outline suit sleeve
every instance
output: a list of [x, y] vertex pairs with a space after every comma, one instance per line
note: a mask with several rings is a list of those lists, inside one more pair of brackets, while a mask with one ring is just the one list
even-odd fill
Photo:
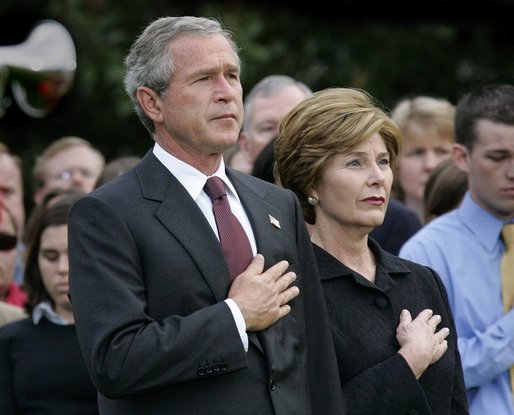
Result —
[[325, 302], [321, 287], [321, 283], [312, 246], [297, 197], [294, 195], [297, 226], [297, 241], [299, 256], [302, 262], [302, 273], [303, 277], [302, 294], [304, 299], [306, 338], [307, 344], [308, 374], [309, 388], [311, 392], [312, 414], [344, 414], [341, 387], [334, 346]]
[[[78, 337], [87, 368], [97, 389], [107, 397], [118, 398], [154, 392], [169, 384], [198, 380], [200, 366], [208, 360], [220, 370], [210, 371], [209, 376], [219, 376], [246, 367], [246, 356], [230, 310], [223, 301], [206, 305], [187, 315], [170, 315], [157, 322], [148, 316], [145, 292], [145, 276], [140, 257], [141, 253], [130, 226], [111, 206], [99, 198], [90, 195], [84, 197], [75, 204], [70, 214], [68, 225], [70, 297], [74, 313]], [[185, 269], [183, 278], [189, 277]]]

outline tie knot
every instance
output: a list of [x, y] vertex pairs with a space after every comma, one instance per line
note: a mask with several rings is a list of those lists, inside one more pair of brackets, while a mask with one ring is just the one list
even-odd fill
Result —
[[208, 179], [205, 185], [204, 189], [212, 201], [216, 200], [226, 194], [225, 186], [224, 185], [223, 180], [218, 177], [214, 176]]
[[502, 236], [506, 247], [509, 248], [514, 248], [514, 223], [511, 223], [504, 226], [502, 230]]

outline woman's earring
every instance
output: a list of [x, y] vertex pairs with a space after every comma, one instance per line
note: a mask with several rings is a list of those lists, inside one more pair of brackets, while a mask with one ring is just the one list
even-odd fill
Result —
[[318, 197], [314, 196], [309, 196], [307, 199], [309, 204], [314, 206], [315, 205], [319, 202], [319, 201]]

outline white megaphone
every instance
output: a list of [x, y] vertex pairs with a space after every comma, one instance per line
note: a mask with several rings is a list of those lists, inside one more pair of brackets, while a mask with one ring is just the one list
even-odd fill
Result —
[[5, 110], [4, 94], [7, 83], [10, 83], [13, 97], [22, 111], [31, 117], [40, 118], [46, 115], [69, 90], [73, 81], [75, 71], [77, 66], [75, 46], [72, 37], [63, 25], [53, 20], [42, 20], [33, 28], [28, 37], [22, 44], [0, 47], [0, 117], [4, 116]]

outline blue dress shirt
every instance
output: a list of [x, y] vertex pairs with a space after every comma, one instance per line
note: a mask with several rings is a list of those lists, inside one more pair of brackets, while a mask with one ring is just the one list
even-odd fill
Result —
[[470, 415], [514, 415], [514, 407], [508, 369], [514, 362], [514, 308], [504, 314], [502, 305], [500, 262], [505, 249], [500, 238], [503, 222], [486, 211], [474, 202], [468, 192], [458, 209], [444, 215], [426, 225], [403, 245], [398, 256], [432, 267], [439, 275], [446, 287], [458, 335], [458, 345], [461, 355], [470, 411]]

